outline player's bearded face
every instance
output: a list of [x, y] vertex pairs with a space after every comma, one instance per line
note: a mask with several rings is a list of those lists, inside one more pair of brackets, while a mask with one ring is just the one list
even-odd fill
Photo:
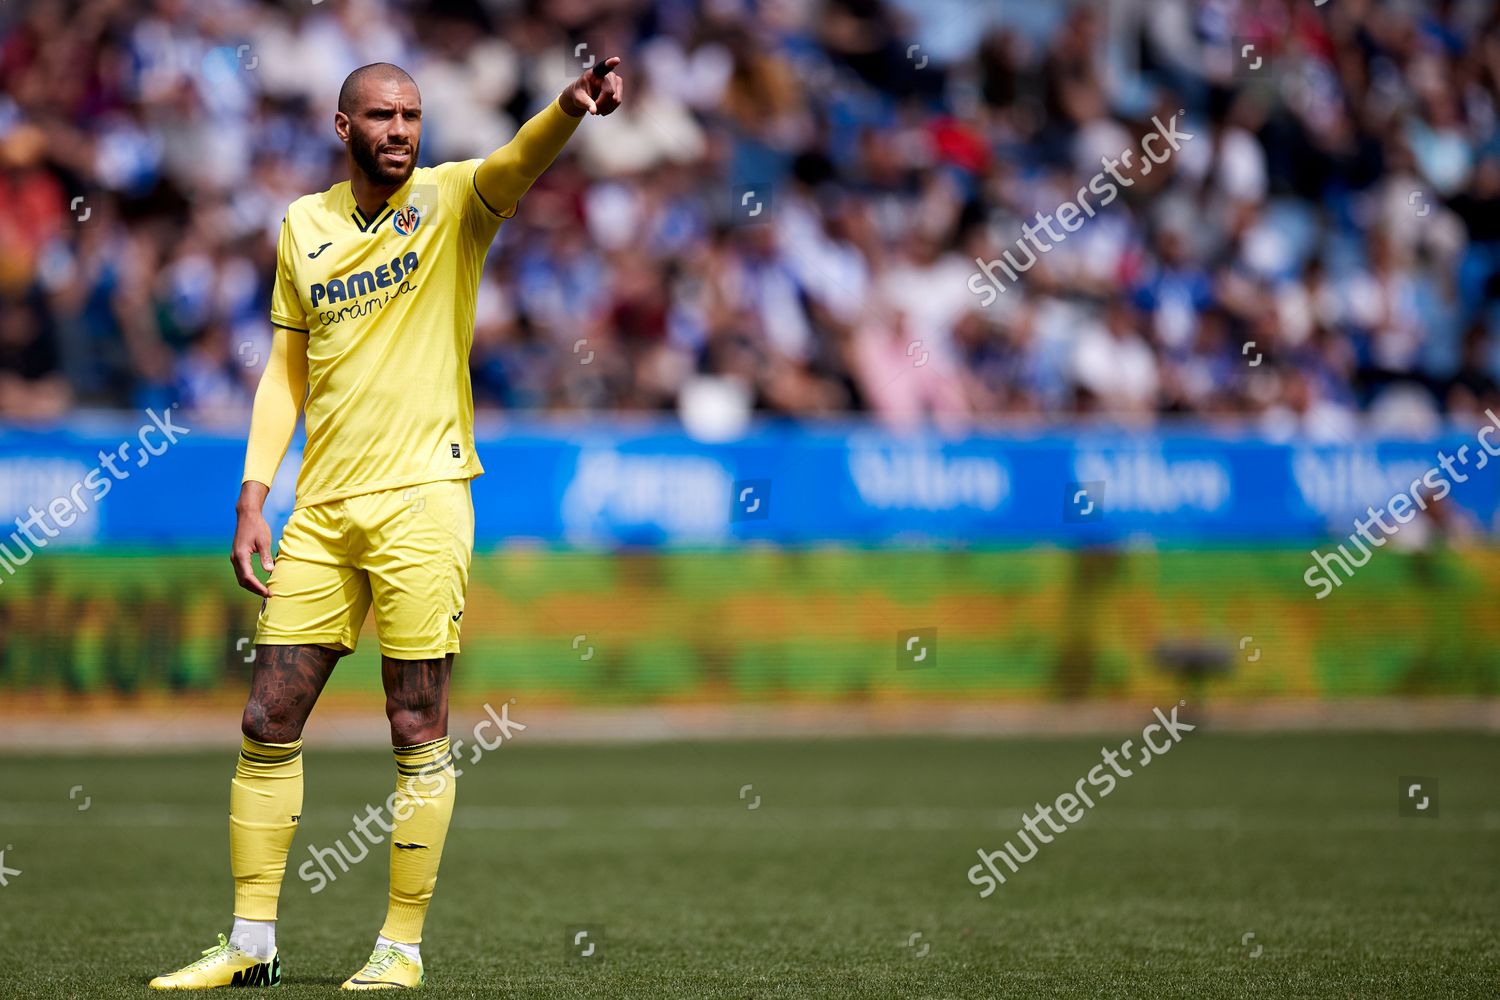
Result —
[[356, 165], [374, 182], [381, 185], [400, 184], [410, 175], [416, 164], [419, 147], [419, 137], [410, 135], [392, 136], [383, 129], [375, 133], [363, 134], [356, 130], [351, 132], [349, 146]]
[[410, 176], [417, 162], [421, 135], [421, 109], [419, 92], [409, 79], [387, 78], [367, 83], [358, 93], [359, 108], [347, 118], [347, 145], [355, 165], [374, 184], [382, 186], [399, 186]]

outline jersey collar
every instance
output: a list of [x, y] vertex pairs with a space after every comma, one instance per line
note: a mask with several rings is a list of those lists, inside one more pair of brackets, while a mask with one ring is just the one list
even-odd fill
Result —
[[355, 201], [352, 191], [352, 182], [345, 182], [343, 186], [342, 211], [362, 233], [373, 233], [396, 211], [396, 207], [405, 205], [416, 177], [415, 167], [406, 182], [391, 195], [373, 218], [366, 217]]

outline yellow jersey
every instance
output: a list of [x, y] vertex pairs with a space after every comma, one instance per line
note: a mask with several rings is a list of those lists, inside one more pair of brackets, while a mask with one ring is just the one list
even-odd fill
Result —
[[273, 324], [307, 336], [308, 390], [305, 410], [306, 444], [296, 490], [297, 508], [426, 482], [477, 477], [484, 472], [475, 450], [473, 401], [468, 364], [473, 337], [477, 294], [484, 257], [504, 217], [487, 206], [474, 181], [480, 159], [417, 168], [372, 218], [359, 211], [348, 181], [291, 203], [280, 230], [271, 311]]

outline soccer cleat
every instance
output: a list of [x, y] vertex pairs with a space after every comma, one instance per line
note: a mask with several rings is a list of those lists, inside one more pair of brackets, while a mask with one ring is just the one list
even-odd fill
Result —
[[230, 943], [221, 932], [216, 946], [204, 950], [202, 958], [175, 972], [153, 978], [148, 985], [154, 989], [209, 989], [223, 987], [267, 987], [280, 985], [281, 969], [278, 953], [274, 953], [268, 962], [250, 954]]
[[419, 959], [412, 959], [393, 946], [375, 949], [363, 968], [357, 972], [342, 984], [342, 989], [357, 990], [420, 988], [425, 980], [425, 974]]

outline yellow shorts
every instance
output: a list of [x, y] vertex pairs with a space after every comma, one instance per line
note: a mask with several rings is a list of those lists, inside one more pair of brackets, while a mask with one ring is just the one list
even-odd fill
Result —
[[404, 660], [435, 659], [460, 650], [459, 636], [473, 545], [474, 518], [469, 480], [443, 480], [400, 489], [372, 493], [296, 509], [286, 523], [268, 586], [271, 592], [258, 620], [256, 643], [273, 645], [310, 644], [339, 646], [352, 652], [372, 603], [382, 654]]

